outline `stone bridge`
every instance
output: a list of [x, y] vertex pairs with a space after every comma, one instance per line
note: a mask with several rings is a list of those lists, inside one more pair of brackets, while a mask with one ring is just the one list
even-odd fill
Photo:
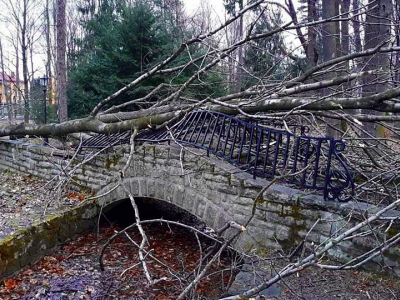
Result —
[[[261, 195], [258, 194], [269, 182], [261, 178], [256, 179], [241, 170], [214, 157], [207, 157], [204, 151], [165, 144], [149, 145], [137, 145], [131, 164], [125, 175], [124, 182], [133, 196], [153, 198], [170, 203], [189, 212], [215, 230], [231, 220], [243, 225], [252, 214], [253, 206], [256, 200], [257, 209], [253, 220], [235, 244], [237, 250], [253, 251], [265, 256], [271, 250], [282, 249], [287, 250], [294, 247], [307, 236], [307, 243], [319, 244], [328, 238], [339, 234], [356, 223], [352, 216], [361, 216], [376, 209], [366, 204], [349, 202], [341, 203], [324, 200], [322, 196], [313, 195], [282, 185], [274, 184]], [[82, 154], [74, 157], [72, 152], [65, 151], [24, 142], [2, 140], [0, 144], [0, 168], [19, 171], [46, 179], [62, 178], [73, 168], [77, 168], [72, 174], [72, 183], [76, 189], [84, 189], [99, 197], [87, 204], [85, 209], [79, 208], [75, 223], [59, 215], [60, 224], [50, 227], [56, 239], [52, 244], [44, 246], [39, 243], [26, 242], [23, 247], [16, 248], [14, 258], [24, 262], [13, 265], [7, 260], [5, 264], [1, 246], [5, 242], [0, 240], [0, 278], [6, 276], [50, 251], [60, 242], [64, 241], [67, 237], [63, 228], [68, 227], [69, 237], [95, 223], [78, 223], [97, 216], [100, 209], [128, 197], [121, 187], [115, 188], [120, 175], [121, 168], [126, 164], [129, 151], [129, 146], [118, 146], [100, 154], [82, 166], [78, 165], [86, 157]], [[339, 244], [329, 252], [332, 258], [342, 261], [346, 261], [364, 252], [374, 246], [375, 241], [369, 237], [358, 236]], [[392, 266], [399, 267], [400, 247], [393, 247], [387, 254], [385, 261]], [[38, 238], [33, 232], [27, 240]], [[50, 230], [44, 221], [42, 230]], [[400, 215], [398, 211], [391, 211], [390, 214]], [[390, 234], [382, 232], [382, 238]], [[13, 243], [8, 242], [8, 246], [12, 247]], [[23, 239], [20, 232], [18, 238]]]

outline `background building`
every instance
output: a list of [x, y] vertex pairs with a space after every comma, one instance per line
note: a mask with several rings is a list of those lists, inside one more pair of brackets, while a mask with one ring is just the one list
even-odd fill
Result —
[[16, 104], [14, 103], [21, 104], [23, 101], [22, 96], [24, 87], [23, 83], [20, 79], [18, 83], [18, 84], [14, 73], [12, 72], [10, 76], [6, 74], [3, 79], [3, 76], [0, 72], [0, 94], [1, 104], [6, 104], [7, 100], [11, 100], [11, 103]]

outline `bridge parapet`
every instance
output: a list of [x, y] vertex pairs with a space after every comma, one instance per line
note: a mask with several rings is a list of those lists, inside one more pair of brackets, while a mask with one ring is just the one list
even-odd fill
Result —
[[[325, 201], [322, 196], [310, 195], [289, 187], [274, 184], [260, 196], [258, 195], [262, 188], [268, 184], [267, 180], [260, 178], [254, 179], [252, 175], [217, 158], [209, 157], [200, 150], [187, 150], [175, 145], [138, 145], [124, 180], [133, 196], [156, 198], [173, 204], [186, 210], [205, 222], [214, 229], [219, 228], [224, 222], [232, 220], [243, 225], [252, 213], [253, 205], [257, 201], [257, 209], [253, 220], [234, 246], [245, 251], [256, 250], [263, 254], [273, 249], [287, 249], [293, 247], [307, 236], [307, 243], [319, 244], [330, 237], [339, 234], [356, 224], [358, 220], [347, 217], [375, 211], [376, 207], [361, 203], [341, 203]], [[17, 170], [47, 179], [53, 179], [55, 175], [64, 178], [64, 171], [68, 171], [77, 166], [83, 156], [74, 161], [64, 151], [56, 150], [46, 147], [11, 141], [1, 141], [0, 146], [0, 167]], [[100, 155], [77, 169], [72, 175], [77, 188], [87, 188], [97, 195], [107, 194], [97, 200], [100, 207], [128, 197], [121, 189], [113, 189], [118, 181], [120, 168], [127, 162], [128, 146], [119, 146], [104, 154]], [[368, 237], [358, 236], [336, 246], [329, 252], [331, 256], [341, 261], [346, 261], [373, 247], [375, 243]], [[394, 247], [388, 251], [389, 257], [386, 262], [395, 267], [400, 267], [400, 247]], [[382, 231], [380, 236], [384, 239], [389, 233]], [[399, 215], [399, 211], [390, 211], [391, 215]], [[307, 234], [312, 227], [312, 232]]]

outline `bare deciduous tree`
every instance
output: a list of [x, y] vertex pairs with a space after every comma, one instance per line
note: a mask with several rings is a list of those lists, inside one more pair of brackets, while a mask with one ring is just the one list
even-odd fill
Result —
[[[368, 1], [368, 7], [369, 11], [366, 15], [365, 32], [365, 39], [364, 48], [369, 49], [377, 47], [384, 44], [389, 44], [391, 37], [391, 23], [390, 19], [393, 11], [392, 5], [392, 1], [388, 0], [380, 0], [378, 1]], [[364, 66], [364, 70], [375, 70], [380, 69], [386, 72], [379, 75], [369, 75], [364, 77], [363, 88], [363, 95], [372, 95], [387, 90], [390, 86], [388, 81], [389, 71], [389, 56], [386, 54], [381, 54], [377, 53], [377, 54], [367, 58]], [[375, 136], [376, 134], [383, 135], [377, 132], [378, 128], [376, 124], [369, 123], [365, 125], [366, 132], [370, 135]], [[371, 114], [375, 114], [374, 110], [368, 110], [363, 113]]]
[[64, 122], [68, 120], [67, 93], [67, 85], [66, 50], [66, 0], [57, 0], [56, 9], [56, 26], [57, 30], [56, 34], [56, 47], [57, 51], [56, 60], [56, 91], [58, 106], [58, 117], [60, 122]]

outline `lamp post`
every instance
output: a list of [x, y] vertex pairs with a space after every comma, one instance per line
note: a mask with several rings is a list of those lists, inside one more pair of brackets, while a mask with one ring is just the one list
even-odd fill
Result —
[[[45, 74], [43, 77], [39, 79], [40, 84], [43, 88], [43, 98], [44, 116], [44, 124], [48, 123], [47, 122], [47, 107], [46, 98], [47, 86], [48, 78]], [[44, 137], [44, 143], [47, 144], [48, 144], [48, 137]]]

